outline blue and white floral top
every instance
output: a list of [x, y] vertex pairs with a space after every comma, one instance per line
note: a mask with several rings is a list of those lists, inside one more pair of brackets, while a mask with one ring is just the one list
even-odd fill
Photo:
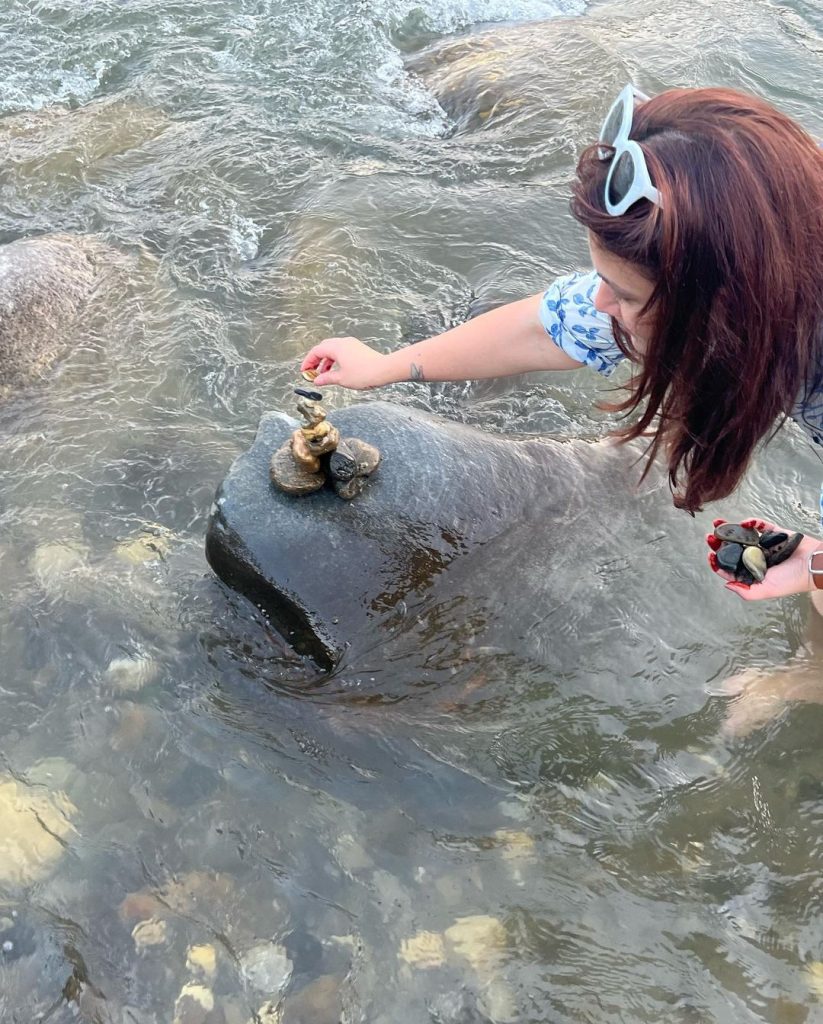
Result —
[[[594, 297], [600, 282], [599, 274], [592, 271], [586, 274], [574, 273], [556, 280], [545, 292], [540, 309], [540, 319], [549, 336], [570, 357], [606, 376], [610, 376], [625, 357], [618, 347], [611, 330], [611, 318], [595, 309]], [[823, 446], [823, 389], [818, 387], [799, 397], [790, 417], [801, 426], [814, 443]], [[823, 529], [823, 484], [821, 484], [818, 503], [821, 529]]]
[[[624, 358], [612, 334], [610, 317], [596, 310], [593, 303], [595, 294], [600, 283], [599, 275], [594, 271], [587, 273], [574, 273], [558, 279], [545, 292], [540, 309], [541, 322], [552, 340], [570, 357], [606, 376], [610, 375]], [[815, 443], [823, 445], [823, 391], [817, 389], [806, 395], [800, 396], [791, 415]]]

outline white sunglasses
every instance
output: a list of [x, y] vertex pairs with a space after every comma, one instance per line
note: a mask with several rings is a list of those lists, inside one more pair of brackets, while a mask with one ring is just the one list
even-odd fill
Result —
[[600, 131], [598, 154], [599, 159], [612, 161], [605, 183], [604, 198], [606, 211], [612, 216], [620, 216], [643, 197], [662, 208], [662, 201], [659, 191], [652, 183], [643, 151], [637, 142], [629, 138], [633, 120], [635, 101], [646, 102], [649, 98], [629, 84], [623, 88], [607, 114]]

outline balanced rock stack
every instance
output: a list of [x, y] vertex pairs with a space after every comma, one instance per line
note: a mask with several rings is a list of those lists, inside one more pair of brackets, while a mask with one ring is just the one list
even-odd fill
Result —
[[803, 539], [803, 533], [788, 534], [783, 532], [767, 531], [760, 533], [752, 527], [731, 523], [722, 523], [715, 528], [715, 536], [723, 542], [716, 551], [717, 561], [721, 568], [734, 575], [737, 581], [749, 584], [763, 581], [768, 569], [788, 559]]
[[322, 397], [320, 392], [297, 388], [294, 393], [298, 395], [297, 408], [307, 425], [294, 431], [290, 439], [273, 454], [270, 465], [270, 475], [274, 484], [284, 492], [295, 495], [305, 495], [318, 490], [329, 482], [339, 497], [349, 500], [361, 492], [367, 479], [377, 468], [380, 461], [380, 453], [375, 447], [357, 438], [341, 439], [339, 430], [327, 421], [326, 412], [320, 404]]

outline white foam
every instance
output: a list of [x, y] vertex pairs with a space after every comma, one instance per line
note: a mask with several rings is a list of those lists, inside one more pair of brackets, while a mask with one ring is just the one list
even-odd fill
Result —
[[446, 33], [459, 31], [471, 26], [486, 23], [542, 20], [562, 15], [582, 14], [586, 6], [584, 0], [453, 0], [447, 4], [434, 0], [423, 2], [419, 0], [375, 0], [375, 15], [394, 27], [412, 16], [418, 25], [432, 32]]
[[250, 218], [233, 211], [230, 217], [230, 223], [229, 242], [237, 257], [242, 262], [253, 260], [257, 256], [259, 249], [259, 242], [263, 228]]
[[30, 69], [0, 77], [0, 110], [9, 112], [21, 110], [38, 110], [51, 105], [70, 101], [84, 103], [91, 99], [99, 87], [104, 68], [99, 62], [93, 71], [77, 67], [73, 69], [46, 69], [33, 74]]

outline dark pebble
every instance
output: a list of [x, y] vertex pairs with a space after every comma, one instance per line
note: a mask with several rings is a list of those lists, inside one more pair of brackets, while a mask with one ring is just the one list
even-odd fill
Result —
[[740, 563], [743, 551], [743, 545], [736, 543], [723, 542], [716, 552], [718, 563], [724, 570], [732, 573], [736, 572]]
[[333, 479], [343, 482], [349, 481], [357, 474], [358, 466], [357, 460], [348, 448], [345, 441], [341, 441], [335, 451], [331, 455], [329, 461], [329, 472]]
[[801, 533], [796, 533], [782, 543], [774, 546], [766, 552], [767, 569], [780, 564], [792, 555], [805, 536]]
[[750, 585], [753, 585], [756, 581], [753, 575], [745, 566], [741, 565], [735, 573], [735, 579], [739, 582]]
[[311, 390], [299, 387], [294, 389], [294, 393], [299, 396], [306, 398], [312, 401], [321, 401], [323, 396], [319, 391]]
[[782, 532], [766, 531], [760, 537], [760, 545], [765, 551], [788, 540], [788, 534]]

